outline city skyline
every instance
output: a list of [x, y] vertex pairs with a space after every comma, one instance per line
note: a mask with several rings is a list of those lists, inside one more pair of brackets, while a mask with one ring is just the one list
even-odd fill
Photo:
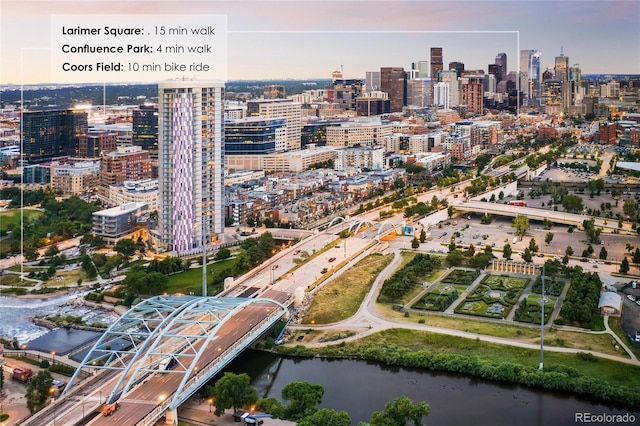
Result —
[[[640, 39], [637, 23], [640, 18], [640, 2], [632, 1], [597, 2], [585, 1], [538, 2], [520, 1], [479, 1], [457, 2], [427, 1], [378, 1], [365, 3], [361, 1], [325, 2], [309, 1], [218, 1], [154, 2], [152, 9], [150, 1], [124, 2], [107, 2], [96, 0], [87, 2], [67, 1], [3, 1], [0, 5], [1, 38], [0, 43], [0, 84], [74, 83], [73, 75], [68, 81], [51, 81], [49, 66], [51, 56], [49, 26], [51, 14], [98, 14], [111, 15], [134, 14], [226, 14], [228, 18], [228, 79], [329, 78], [333, 70], [342, 68], [346, 78], [364, 78], [365, 72], [386, 67], [403, 67], [408, 70], [412, 62], [429, 61], [431, 47], [442, 47], [444, 68], [451, 62], [463, 62], [466, 69], [487, 69], [499, 52], [507, 53], [508, 71], [516, 71], [520, 49], [540, 50], [542, 69], [553, 67], [555, 58], [562, 50], [569, 59], [569, 67], [578, 64], [584, 74], [640, 74]], [[186, 72], [174, 77], [194, 77]], [[128, 81], [152, 81], [138, 77]], [[105, 17], [105, 24], [116, 25]]]

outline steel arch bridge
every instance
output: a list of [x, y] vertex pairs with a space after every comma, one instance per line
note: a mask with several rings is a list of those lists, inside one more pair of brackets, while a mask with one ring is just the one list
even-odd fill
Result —
[[65, 389], [63, 396], [72, 388], [75, 380], [82, 369], [119, 370], [119, 377], [108, 398], [107, 403], [115, 402], [154, 373], [169, 374], [179, 376], [178, 384], [169, 397], [156, 408], [156, 416], [167, 410], [174, 410], [243, 350], [273, 326], [288, 310], [284, 304], [270, 299], [255, 299], [185, 296], [156, 296], [137, 304], [110, 326], [87, 354]]

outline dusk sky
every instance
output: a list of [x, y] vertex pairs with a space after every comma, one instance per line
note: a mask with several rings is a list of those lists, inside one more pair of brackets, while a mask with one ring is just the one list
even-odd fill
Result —
[[[52, 80], [50, 69], [51, 50], [50, 30], [51, 16], [55, 14], [82, 14], [105, 15], [105, 25], [118, 26], [117, 19], [106, 15], [140, 15], [141, 24], [153, 25], [144, 19], [147, 14], [227, 14], [228, 34], [228, 79], [330, 78], [333, 70], [343, 67], [345, 77], [364, 78], [365, 73], [386, 66], [410, 68], [413, 61], [428, 60], [430, 47], [442, 47], [445, 67], [452, 61], [464, 62], [466, 69], [486, 69], [499, 52], [506, 52], [509, 71], [517, 70], [518, 49], [541, 50], [543, 68], [551, 67], [562, 48], [571, 66], [578, 63], [583, 73], [640, 74], [640, 1], [347, 1], [132, 1], [128, 2], [88, 0], [78, 1], [20, 1], [0, 1], [0, 84], [65, 83], [75, 82], [71, 73], [68, 81]], [[144, 75], [136, 74], [135, 81], [148, 81]]]

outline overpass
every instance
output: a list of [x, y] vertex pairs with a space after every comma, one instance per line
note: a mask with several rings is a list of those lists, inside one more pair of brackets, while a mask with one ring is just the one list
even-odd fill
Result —
[[[288, 293], [270, 290], [259, 299], [183, 296], [156, 296], [139, 303], [121, 317], [104, 333], [87, 354], [61, 396], [70, 397], [74, 392], [78, 374], [85, 369], [97, 374], [102, 369], [114, 376], [105, 392], [105, 403], [119, 402], [120, 407], [116, 413], [107, 417], [98, 416], [88, 423], [92, 425], [116, 424], [120, 426], [133, 425], [152, 425], [165, 415], [169, 424], [177, 424], [177, 407], [217, 374], [241, 352], [265, 333], [288, 312], [287, 307], [292, 301]], [[76, 424], [79, 414], [67, 413], [70, 423], [63, 423], [65, 414], [57, 412], [59, 424]]]
[[[584, 220], [594, 219], [594, 226], [611, 230], [618, 229], [618, 221], [614, 219], [607, 219], [572, 213], [556, 211], [527, 207], [496, 203], [476, 201], [468, 200], [470, 201], [462, 201], [452, 204], [458, 212], [474, 212], [486, 214], [507, 216], [514, 217], [521, 215], [527, 216], [529, 219], [543, 221], [547, 219], [555, 223], [560, 223], [574, 226], [581, 228]], [[631, 230], [630, 223], [624, 223], [622, 230]]]

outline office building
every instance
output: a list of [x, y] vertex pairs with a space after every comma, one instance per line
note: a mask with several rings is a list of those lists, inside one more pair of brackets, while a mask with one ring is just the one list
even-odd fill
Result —
[[284, 119], [286, 124], [287, 142], [284, 150], [295, 150], [300, 148], [301, 138], [301, 104], [287, 99], [261, 99], [247, 102], [247, 117], [254, 117], [258, 116], [268, 119]]
[[137, 109], [133, 110], [132, 115], [132, 144], [139, 146], [144, 150], [148, 151], [152, 160], [157, 160], [158, 156], [158, 105], [142, 105]]
[[117, 135], [114, 133], [106, 131], [99, 131], [95, 132], [91, 132], [81, 135], [79, 139], [79, 148], [78, 157], [83, 158], [97, 158], [106, 153], [116, 150], [117, 142]]
[[359, 97], [356, 101], [356, 112], [358, 116], [372, 116], [377, 115], [386, 114], [391, 112], [391, 104], [389, 99], [382, 98], [368, 97]]
[[449, 63], [448, 69], [456, 71], [457, 77], [461, 77], [464, 73], [465, 71], [465, 67], [464, 63], [456, 61]]
[[121, 183], [127, 180], [135, 180], [151, 178], [151, 163], [149, 153], [138, 146], [129, 146], [127, 147], [120, 147], [116, 150], [103, 155], [101, 163], [100, 174], [100, 180], [102, 188], [107, 188], [111, 185]]
[[507, 65], [507, 54], [505, 53], [498, 53], [496, 56], [494, 63], [496, 67], [499, 67], [500, 71], [499, 76], [496, 77], [498, 83], [507, 80], [507, 72], [508, 74]]
[[78, 156], [80, 138], [87, 130], [87, 112], [69, 109], [65, 110], [56, 109], [44, 110], [26, 111], [21, 114], [21, 130], [23, 159], [29, 163], [36, 163], [63, 156]]
[[219, 81], [173, 80], [159, 83], [159, 184], [160, 198], [159, 222], [160, 242], [166, 249], [179, 255], [201, 252], [203, 245], [217, 240], [224, 230], [223, 192], [224, 152], [224, 126], [223, 115], [224, 83]]
[[484, 76], [480, 75], [470, 76], [461, 78], [462, 98], [462, 104], [468, 106], [468, 112], [483, 115], [484, 99]]
[[434, 85], [434, 100], [433, 104], [437, 107], [443, 109], [448, 109], [450, 106], [450, 88], [448, 83], [439, 82]]
[[143, 241], [147, 239], [146, 219], [149, 213], [148, 206], [144, 203], [132, 203], [107, 209], [93, 213], [93, 226], [92, 231], [96, 236], [100, 237], [109, 245], [114, 245], [119, 240], [123, 238], [130, 238], [136, 241], [140, 237]]
[[438, 82], [441, 82], [447, 84], [449, 88], [449, 98], [448, 102], [450, 107], [460, 105], [460, 97], [459, 82], [456, 70], [444, 70], [439, 72], [438, 78]]
[[239, 120], [229, 121], [225, 123], [225, 155], [229, 161], [229, 156], [236, 155], [246, 155], [269, 154], [276, 152], [281, 152], [285, 150], [287, 141], [286, 123], [284, 119], [267, 119], [259, 117], [249, 117]]
[[365, 73], [365, 91], [368, 93], [374, 91], [380, 90], [380, 80], [381, 76], [379, 71], [369, 71]]
[[441, 47], [432, 47], [430, 50], [431, 72], [430, 76], [434, 80], [438, 77], [438, 72], [443, 70], [443, 53]]
[[520, 50], [520, 69], [519, 67], [520, 91], [524, 94], [522, 104], [530, 106], [539, 106], [540, 104], [542, 77], [540, 60], [541, 54], [538, 50]]
[[387, 93], [390, 100], [391, 112], [401, 112], [406, 103], [406, 75], [403, 67], [383, 67], [380, 69], [381, 81], [381, 85], [380, 90]]

